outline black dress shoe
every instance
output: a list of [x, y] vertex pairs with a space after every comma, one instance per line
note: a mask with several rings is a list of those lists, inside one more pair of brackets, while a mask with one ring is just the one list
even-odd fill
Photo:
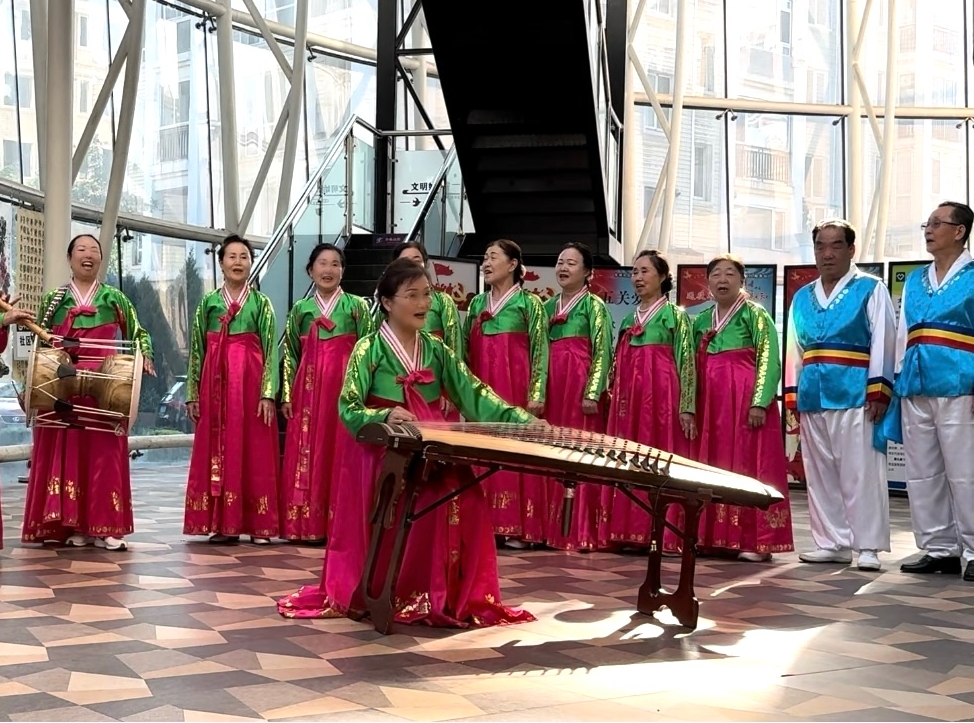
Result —
[[[932, 557], [931, 555], [925, 554], [918, 560], [914, 562], [901, 564], [900, 571], [906, 573], [929, 574], [937, 573], [957, 575], [961, 573], [961, 560], [957, 557]], [[974, 579], [974, 571], [969, 563], [968, 567]]]
[[974, 582], [974, 560], [967, 563], [963, 578], [964, 582]]

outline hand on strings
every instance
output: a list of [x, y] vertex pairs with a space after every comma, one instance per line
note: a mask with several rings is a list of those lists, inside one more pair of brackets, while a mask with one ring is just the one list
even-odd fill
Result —
[[527, 424], [527, 429], [534, 431], [543, 431], [551, 429], [551, 426], [549, 422], [543, 419], [536, 418]]
[[287, 420], [291, 420], [293, 417], [293, 406], [291, 402], [286, 402], [282, 404], [281, 410], [282, 414]]
[[150, 375], [148, 376], [156, 377], [157, 375], [152, 359], [147, 357], [143, 357], [143, 369], [144, 373]]
[[451, 401], [445, 397], [441, 397], [441, 412], [445, 417], [449, 415], [453, 412], [455, 408]]
[[187, 416], [194, 424], [198, 424], [200, 417], [200, 406], [198, 401], [186, 402], [186, 410]]
[[584, 415], [592, 415], [597, 414], [599, 410], [598, 403], [595, 401], [587, 399], [582, 400], [582, 410]]
[[697, 436], [697, 430], [695, 420], [695, 415], [691, 413], [681, 413], [679, 416], [680, 424], [684, 434], [687, 439], [693, 441]]
[[416, 416], [406, 409], [399, 407], [394, 407], [389, 413], [386, 419], [387, 423], [394, 424], [399, 424], [409, 422], [413, 422], [417, 420]]
[[544, 403], [537, 401], [529, 401], [526, 408], [528, 412], [537, 417], [540, 417], [544, 412]]
[[260, 400], [260, 401], [257, 413], [258, 418], [261, 418], [265, 425], [270, 426], [275, 418], [276, 410], [274, 400], [265, 398]]
[[874, 401], [867, 402], [866, 407], [866, 416], [869, 421], [875, 423], [879, 423], [884, 417], [888, 407], [888, 402]]
[[751, 407], [749, 411], [748, 420], [748, 424], [752, 429], [757, 429], [763, 426], [766, 420], [766, 410], [761, 407]]

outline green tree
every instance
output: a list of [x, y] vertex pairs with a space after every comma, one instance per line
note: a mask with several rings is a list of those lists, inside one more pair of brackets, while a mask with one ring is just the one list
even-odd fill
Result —
[[153, 346], [156, 377], [144, 377], [141, 390], [140, 411], [151, 412], [155, 410], [171, 385], [175, 376], [185, 374], [186, 368], [186, 360], [177, 343], [171, 327], [163, 308], [158, 292], [149, 280], [126, 274], [122, 280], [122, 288], [133, 304], [137, 312], [141, 323], [151, 336]]

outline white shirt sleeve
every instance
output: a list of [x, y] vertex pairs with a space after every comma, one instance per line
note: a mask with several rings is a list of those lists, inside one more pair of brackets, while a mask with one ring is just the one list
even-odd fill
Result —
[[792, 409], [797, 409], [797, 389], [803, 366], [803, 350], [799, 342], [794, 316], [794, 303], [789, 309], [787, 322], [786, 347], [784, 375], [784, 390], [785, 408]]
[[893, 373], [897, 350], [898, 334], [895, 322], [895, 316], [891, 298], [885, 285], [877, 282], [867, 304], [867, 311], [871, 332], [871, 342], [868, 378], [867, 399], [888, 402], [892, 395]]
[[900, 312], [896, 332], [894, 358], [894, 378], [901, 372], [907, 344], [908, 336], [908, 331], [904, 311], [907, 301], [907, 289], [905, 284], [900, 299]]

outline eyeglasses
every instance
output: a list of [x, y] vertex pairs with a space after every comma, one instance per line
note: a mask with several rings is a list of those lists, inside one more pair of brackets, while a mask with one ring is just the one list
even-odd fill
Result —
[[432, 297], [432, 292], [430, 291], [421, 293], [417, 292], [411, 292], [407, 294], [397, 294], [393, 296], [396, 298], [401, 298], [415, 305], [431, 302]]
[[920, 226], [921, 230], [924, 230], [928, 228], [935, 230], [942, 225], [960, 226], [964, 224], [935, 219], [937, 220], [932, 221], [923, 223]]

